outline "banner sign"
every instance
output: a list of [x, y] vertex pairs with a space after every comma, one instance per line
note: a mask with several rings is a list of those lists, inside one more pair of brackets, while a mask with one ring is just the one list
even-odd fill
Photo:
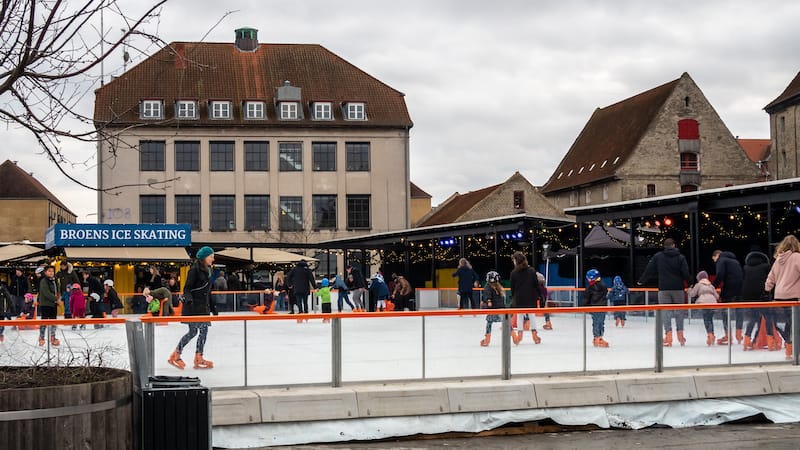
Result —
[[191, 247], [191, 226], [187, 224], [126, 224], [122, 225], [110, 224], [57, 224], [52, 226], [47, 230], [45, 238], [46, 248], [59, 247]]

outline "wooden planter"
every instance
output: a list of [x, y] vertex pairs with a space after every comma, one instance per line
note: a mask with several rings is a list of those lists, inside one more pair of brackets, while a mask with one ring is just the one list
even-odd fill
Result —
[[130, 372], [122, 370], [112, 370], [110, 379], [89, 383], [35, 388], [3, 389], [0, 380], [0, 449], [22, 449], [26, 450], [49, 449], [130, 449], [132, 440], [132, 385]]

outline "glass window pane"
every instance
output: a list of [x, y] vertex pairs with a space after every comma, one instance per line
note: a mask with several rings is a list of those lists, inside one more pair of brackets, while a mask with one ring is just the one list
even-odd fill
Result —
[[267, 171], [269, 167], [269, 146], [267, 141], [244, 141], [245, 161], [245, 171]]
[[209, 143], [210, 149], [210, 171], [234, 171], [234, 141], [212, 141]]
[[337, 200], [337, 195], [315, 195], [312, 197], [313, 203], [313, 229], [336, 229], [337, 223], [337, 216], [336, 212]]
[[165, 196], [161, 195], [142, 195], [140, 198], [140, 223], [144, 224], [151, 223], [165, 223], [166, 219]]
[[140, 157], [140, 171], [165, 171], [165, 141], [140, 141], [139, 145]]
[[244, 197], [245, 201], [245, 230], [249, 231], [256, 230], [270, 230], [269, 196], [263, 195], [247, 195]]
[[279, 145], [279, 157], [280, 163], [279, 167], [280, 171], [302, 171], [302, 144], [298, 142], [281, 142]]
[[199, 171], [199, 167], [200, 163], [199, 158], [200, 141], [175, 141], [175, 171]]
[[280, 197], [279, 225], [280, 231], [303, 231], [303, 226], [302, 201], [302, 197], [296, 196]]
[[176, 223], [186, 223], [190, 224], [193, 231], [199, 231], [200, 227], [201, 207], [199, 195], [175, 195]]
[[346, 157], [347, 171], [370, 171], [370, 142], [348, 142], [346, 145]]
[[235, 214], [235, 196], [231, 195], [212, 195], [210, 198], [211, 222], [210, 220], [211, 231], [232, 231], [236, 229]]
[[336, 171], [336, 142], [312, 142], [313, 164], [314, 171]]
[[347, 225], [348, 229], [362, 229], [371, 227], [370, 216], [370, 195], [347, 195]]

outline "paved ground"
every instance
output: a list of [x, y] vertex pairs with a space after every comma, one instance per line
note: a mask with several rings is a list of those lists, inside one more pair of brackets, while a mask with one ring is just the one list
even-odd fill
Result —
[[501, 450], [514, 449], [621, 449], [633, 448], [640, 449], [696, 449], [721, 450], [762, 448], [771, 450], [796, 449], [800, 448], [800, 424], [736, 424], [682, 429], [660, 428], [652, 428], [640, 430], [608, 430], [582, 431], [506, 436], [477, 437], [445, 439], [406, 440], [402, 441], [295, 446], [291, 447], [270, 447], [274, 449], [283, 449], [294, 448], [310, 450], [377, 449], [388, 450], [457, 449]]

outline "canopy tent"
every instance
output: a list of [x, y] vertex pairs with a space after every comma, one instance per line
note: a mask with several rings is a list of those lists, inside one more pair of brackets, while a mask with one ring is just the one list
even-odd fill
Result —
[[186, 251], [183, 247], [69, 247], [64, 249], [67, 258], [71, 260], [82, 261], [109, 262], [189, 262], [190, 259]]
[[272, 248], [227, 248], [216, 253], [216, 255], [227, 258], [250, 262], [252, 256], [252, 262], [258, 264], [284, 264], [295, 263], [302, 260], [309, 262], [318, 262], [318, 259], [305, 256]]
[[41, 254], [44, 250], [38, 247], [25, 244], [10, 244], [0, 248], [0, 263], [27, 258], [37, 254]]
[[588, 248], [600, 248], [604, 249], [615, 248], [625, 248], [629, 247], [630, 241], [630, 234], [627, 232], [615, 227], [594, 226], [584, 239], [583, 247]]

